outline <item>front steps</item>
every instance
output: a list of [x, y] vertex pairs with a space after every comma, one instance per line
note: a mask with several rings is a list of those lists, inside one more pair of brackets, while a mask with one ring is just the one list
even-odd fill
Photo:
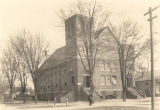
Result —
[[141, 98], [145, 98], [145, 94], [139, 90], [135, 88], [129, 87], [128, 89], [127, 87], [127, 92], [126, 97], [132, 99]]

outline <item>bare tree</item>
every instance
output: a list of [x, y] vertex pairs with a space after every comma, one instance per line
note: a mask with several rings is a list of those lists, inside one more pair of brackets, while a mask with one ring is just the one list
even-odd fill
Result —
[[16, 61], [16, 57], [12, 50], [10, 46], [8, 46], [8, 48], [3, 51], [2, 67], [2, 72], [5, 77], [6, 77], [8, 85], [9, 85], [10, 91], [10, 100], [12, 103], [13, 99], [14, 89], [17, 73], [16, 75], [16, 65], [15, 67]]
[[115, 40], [117, 44], [118, 50], [117, 48], [119, 57], [120, 70], [122, 82], [123, 92], [123, 101], [126, 101], [126, 96], [127, 82], [126, 77], [127, 79], [127, 74], [130, 74], [134, 72], [134, 64], [136, 59], [140, 56], [148, 52], [149, 45], [150, 43], [148, 39], [144, 40], [144, 36], [141, 36], [140, 33], [137, 23], [135, 23], [129, 20], [123, 22], [118, 26], [113, 26], [110, 22], [110, 26], [109, 24], [108, 29], [111, 34]]
[[26, 89], [27, 84], [27, 80], [29, 73], [26, 63], [21, 57], [17, 57], [16, 64], [16, 68], [17, 78], [19, 79], [21, 87], [21, 93], [23, 101], [23, 103], [26, 103], [26, 97], [27, 87]]
[[0, 73], [0, 98], [3, 98], [3, 96], [5, 93], [8, 87], [8, 84], [5, 76], [3, 75], [5, 74]]
[[144, 77], [146, 74], [147, 73], [149, 72], [150, 62], [148, 56], [147, 55], [149, 54], [145, 54], [145, 56], [141, 56], [137, 59], [138, 61], [137, 60], [135, 64], [135, 68], [136, 76], [137, 76], [136, 79]]
[[22, 66], [22, 67], [26, 67], [24, 66], [27, 65], [27, 68], [32, 78], [34, 86], [35, 96], [35, 103], [37, 103], [37, 90], [38, 80], [40, 75], [38, 75], [38, 69], [44, 60], [45, 57], [44, 52], [46, 49], [47, 51], [48, 45], [45, 44], [45, 40], [43, 38], [42, 40], [42, 35], [40, 34], [32, 34], [28, 31], [24, 30], [21, 31], [15, 36], [14, 37], [13, 35], [14, 39], [12, 39], [12, 45], [16, 52], [18, 56], [22, 58], [25, 63], [26, 64]]
[[[101, 37], [101, 34], [105, 29], [107, 25], [107, 19], [109, 16], [109, 12], [107, 12], [95, 1], [91, 1], [87, 2], [82, 0], [78, 0], [77, 2], [72, 4], [70, 8], [65, 12], [64, 10], [60, 10], [60, 12], [59, 16], [62, 20], [63, 22], [70, 16], [75, 14], [79, 14], [80, 15], [80, 19], [79, 21], [81, 26], [79, 30], [79, 32], [77, 36], [80, 42], [77, 48], [80, 59], [85, 71], [86, 72], [90, 74], [90, 81], [91, 95], [93, 96], [94, 89], [93, 80], [93, 76], [97, 58], [97, 54], [99, 53], [99, 49], [100, 47], [104, 42]], [[66, 13], [67, 12], [69, 13]]]

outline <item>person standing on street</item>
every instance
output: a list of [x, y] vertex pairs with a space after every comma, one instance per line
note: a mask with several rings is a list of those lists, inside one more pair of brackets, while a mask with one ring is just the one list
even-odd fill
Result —
[[89, 94], [88, 97], [89, 105], [91, 106], [93, 102], [93, 98], [91, 94]]

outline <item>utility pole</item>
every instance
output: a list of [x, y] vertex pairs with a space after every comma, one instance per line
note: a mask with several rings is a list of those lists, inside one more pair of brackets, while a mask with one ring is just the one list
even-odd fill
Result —
[[149, 11], [143, 15], [145, 16], [149, 14], [149, 19], [148, 20], [150, 23], [150, 40], [151, 44], [150, 42], [151, 46], [151, 110], [154, 110], [154, 105], [155, 91], [155, 86], [154, 71], [154, 55], [153, 40], [153, 31], [152, 27], [153, 23], [153, 18], [154, 20], [157, 16], [152, 17], [152, 12], [158, 8], [160, 7], [160, 6], [156, 7], [152, 9], [151, 7], [149, 7]]

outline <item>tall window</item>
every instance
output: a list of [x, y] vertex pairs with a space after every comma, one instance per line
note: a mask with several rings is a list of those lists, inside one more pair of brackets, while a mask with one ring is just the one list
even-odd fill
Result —
[[117, 83], [117, 79], [116, 75], [102, 75], [101, 78], [101, 86], [110, 85], [116, 85]]
[[66, 81], [64, 85], [67, 86], [67, 82]]
[[72, 84], [75, 85], [75, 79], [73, 75], [72, 78]]
[[68, 37], [69, 39], [72, 35], [72, 27], [70, 21], [68, 24]]
[[110, 69], [107, 63], [103, 61], [101, 61], [100, 64], [100, 70], [103, 71], [110, 71]]
[[115, 85], [117, 84], [117, 80], [116, 75], [113, 75], [112, 78], [112, 84]]
[[104, 86], [105, 84], [105, 76], [103, 74], [101, 77], [101, 86]]
[[60, 73], [61, 75], [60, 71], [61, 72], [60, 70], [57, 74], [57, 79], [60, 79]]
[[110, 69], [108, 65], [106, 63], [105, 65], [105, 71], [110, 71]]
[[100, 62], [100, 70], [103, 71], [105, 70], [105, 62], [101, 61], [103, 62]]
[[110, 75], [106, 75], [106, 85], [110, 85], [111, 84]]

